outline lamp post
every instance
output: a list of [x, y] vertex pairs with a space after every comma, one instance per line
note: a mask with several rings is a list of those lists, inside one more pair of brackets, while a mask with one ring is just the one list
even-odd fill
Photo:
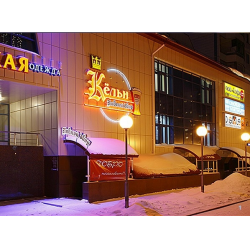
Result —
[[196, 131], [197, 135], [201, 137], [201, 172], [202, 170], [201, 177], [201, 192], [205, 193], [204, 192], [204, 188], [203, 175], [203, 167], [204, 169], [203, 162], [203, 151], [204, 137], [207, 133], [207, 131], [206, 127], [202, 126], [198, 127]]
[[125, 173], [126, 177], [125, 182], [125, 208], [128, 208], [129, 206], [129, 200], [128, 183], [128, 174], [127, 155], [128, 155], [127, 150], [127, 130], [133, 125], [133, 121], [131, 117], [127, 115], [124, 115], [119, 121], [120, 126], [125, 130], [125, 163]]
[[241, 135], [241, 139], [245, 142], [245, 174], [247, 177], [247, 142], [250, 138], [250, 137], [249, 133], [244, 133]]

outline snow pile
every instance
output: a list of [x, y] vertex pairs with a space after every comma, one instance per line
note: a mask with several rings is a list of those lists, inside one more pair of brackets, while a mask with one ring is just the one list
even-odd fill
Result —
[[183, 157], [175, 153], [167, 153], [169, 154], [157, 155], [143, 155], [139, 156], [139, 158], [134, 159], [133, 166], [133, 174], [134, 178], [144, 178], [151, 177], [175, 175], [186, 174], [199, 174], [200, 172], [194, 164], [193, 164]]
[[140, 196], [130, 196], [129, 203], [129, 208], [124, 208], [124, 200], [114, 203], [114, 205], [107, 208], [104, 213], [99, 213], [96, 215], [128, 216], [183, 216], [222, 206], [247, 199], [250, 195], [250, 178], [238, 173], [233, 173], [225, 179], [217, 181], [210, 185], [205, 186], [205, 191], [203, 194], [200, 187], [181, 190], [173, 190]]
[[214, 190], [222, 192], [233, 192], [241, 194], [248, 197], [249, 195], [250, 197], [250, 178], [242, 174], [238, 173], [233, 173], [223, 180], [219, 180], [210, 185], [207, 189], [209, 191], [214, 191]]

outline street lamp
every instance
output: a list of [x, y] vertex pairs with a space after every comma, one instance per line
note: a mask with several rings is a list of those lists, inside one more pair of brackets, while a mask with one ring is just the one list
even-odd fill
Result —
[[204, 137], [207, 133], [207, 131], [206, 127], [202, 126], [201, 126], [199, 127], [198, 127], [196, 131], [197, 135], [201, 137], [201, 171], [202, 169], [201, 178], [201, 192], [205, 193], [204, 192], [204, 188], [203, 175], [203, 151]]
[[250, 138], [250, 137], [249, 133], [244, 133], [241, 135], [241, 139], [245, 142], [245, 174], [247, 177], [247, 142]]
[[132, 127], [133, 123], [133, 121], [131, 117], [127, 115], [124, 115], [119, 121], [120, 126], [125, 130], [125, 155], [126, 159], [125, 164], [125, 173], [126, 177], [125, 182], [125, 208], [128, 208], [129, 206], [129, 201], [128, 184], [128, 174], [127, 155], [127, 130]]

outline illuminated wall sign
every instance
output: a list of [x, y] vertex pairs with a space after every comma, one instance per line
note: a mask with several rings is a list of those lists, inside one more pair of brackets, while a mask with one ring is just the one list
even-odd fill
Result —
[[244, 90], [242, 89], [227, 83], [225, 83], [225, 96], [228, 97], [229, 97], [238, 101], [244, 102], [244, 96], [245, 98]]
[[[62, 139], [77, 142], [86, 148], [88, 148], [91, 144], [92, 143], [88, 137], [87, 139], [87, 135], [78, 131], [72, 130], [72, 127], [62, 127], [62, 135], [65, 137]], [[82, 144], [83, 143], [85, 144]]]
[[27, 73], [28, 71], [28, 58], [22, 57], [22, 56], [14, 58], [13, 57], [11, 54], [6, 54], [2, 55], [0, 51], [0, 59], [1, 65], [0, 63], [0, 68], [9, 69], [16, 71], [23, 72]]
[[[140, 99], [141, 91], [136, 88], [132, 88], [128, 90], [123, 90], [116, 88], [112, 87], [107, 83], [103, 82], [103, 79], [105, 79], [104, 73], [101, 73], [94, 70], [88, 69], [87, 74], [92, 78], [87, 82], [91, 85], [85, 93], [88, 97], [89, 103], [84, 105], [114, 110], [127, 112], [136, 115], [140, 115]], [[91, 100], [95, 100], [95, 102], [91, 102]], [[119, 70], [120, 74], [123, 74], [120, 72]]]
[[225, 126], [228, 127], [240, 129], [243, 127], [244, 127], [244, 118], [237, 116], [229, 114], [225, 114]]
[[231, 99], [226, 98], [224, 99], [225, 101], [225, 111], [228, 112], [237, 114], [243, 116], [245, 115], [245, 105], [243, 103], [231, 100]]
[[28, 58], [22, 56], [14, 57], [10, 54], [4, 54], [4, 55], [0, 53], [0, 68], [8, 69], [21, 72], [28, 73], [30, 68], [33, 72], [51, 74], [49, 75], [56, 76], [60, 76], [60, 70], [56, 68], [30, 62], [29, 62]]
[[60, 70], [56, 68], [52, 67], [49, 67], [44, 65], [32, 63], [29, 63], [29, 69], [33, 71], [34, 72], [40, 73], [39, 72], [48, 74], [54, 76], [60, 76], [61, 74], [60, 75]]
[[91, 55], [91, 68], [101, 70], [101, 58], [97, 57], [98, 56]]

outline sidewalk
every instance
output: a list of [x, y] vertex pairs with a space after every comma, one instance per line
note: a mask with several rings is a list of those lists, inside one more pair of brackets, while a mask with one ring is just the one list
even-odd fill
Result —
[[[124, 197], [99, 202], [89, 203], [89, 201], [70, 198], [50, 198], [43, 197], [32, 199], [22, 199], [14, 201], [4, 201], [0, 202], [0, 216], [184, 216], [193, 214], [242, 201], [250, 200], [250, 178], [238, 173], [234, 173], [223, 180], [219, 180], [209, 185], [205, 185], [205, 193], [202, 192], [200, 187], [176, 190], [172, 190], [144, 195], [134, 195], [129, 197], [129, 208], [125, 208], [125, 204]], [[244, 206], [244, 214], [242, 213], [243, 207], [239, 209], [238, 214], [236, 210], [234, 215], [250, 215], [250, 206], [247, 212], [245, 209], [246, 202]], [[230, 208], [225, 210], [228, 216], [232, 216]], [[212, 210], [209, 215], [216, 215], [216, 210]], [[236, 207], [242, 206], [239, 203]]]

